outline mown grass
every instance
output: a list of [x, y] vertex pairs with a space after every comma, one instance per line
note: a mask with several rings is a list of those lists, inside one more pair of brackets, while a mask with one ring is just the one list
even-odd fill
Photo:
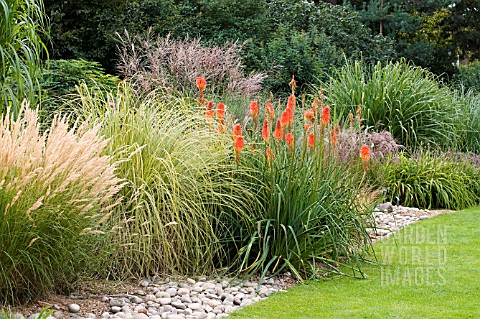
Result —
[[363, 280], [346, 277], [327, 279], [295, 287], [284, 293], [279, 293], [250, 307], [233, 313], [231, 317], [236, 319], [247, 318], [251, 319], [258, 318], [383, 318], [478, 318], [480, 314], [480, 305], [477, 300], [480, 290], [480, 280], [477, 273], [480, 265], [480, 230], [477, 226], [480, 222], [480, 207], [450, 214], [444, 214], [427, 221], [420, 222], [403, 229], [394, 237], [374, 244], [378, 259], [380, 265], [366, 265], [363, 269], [369, 277]]

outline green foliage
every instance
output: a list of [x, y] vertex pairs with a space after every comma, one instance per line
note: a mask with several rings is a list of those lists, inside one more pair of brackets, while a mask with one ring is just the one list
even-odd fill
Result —
[[44, 30], [46, 24], [45, 20], [44, 9], [41, 1], [29, 0], [0, 0], [0, 110], [0, 114], [5, 114], [6, 110], [10, 109], [14, 116], [18, 114], [23, 100], [28, 99], [32, 104], [36, 104], [39, 91], [38, 80], [40, 76], [40, 61], [42, 54], [47, 53], [44, 45], [40, 37]]
[[328, 100], [335, 104], [336, 110], [339, 114], [345, 115], [350, 111], [354, 112], [358, 105], [362, 106], [364, 122], [368, 127], [372, 127], [376, 130], [386, 130], [392, 133], [393, 137], [401, 144], [407, 147], [416, 148], [423, 144], [439, 145], [444, 146], [452, 145], [456, 142], [457, 132], [455, 121], [457, 112], [448, 88], [441, 86], [434, 75], [419, 67], [415, 67], [402, 61], [383, 65], [379, 63], [370, 67], [358, 62], [349, 63], [341, 69], [337, 73], [327, 84], [325, 89]]
[[388, 199], [393, 202], [396, 197], [400, 197], [400, 203], [405, 206], [417, 207], [430, 209], [431, 208], [461, 209], [478, 204], [480, 199], [480, 185], [479, 181], [480, 169], [466, 160], [450, 158], [442, 154], [437, 154], [427, 151], [422, 151], [409, 158], [404, 152], [398, 158], [383, 166], [379, 166], [377, 170], [382, 186], [386, 188]]
[[473, 152], [480, 155], [480, 92], [477, 91], [460, 89], [455, 92], [456, 105], [458, 106], [458, 115], [457, 119], [459, 135], [458, 144], [457, 142], [455, 150], [466, 152]]
[[325, 79], [333, 67], [341, 65], [343, 60], [338, 53], [337, 48], [324, 33], [314, 29], [307, 32], [294, 30], [284, 25], [280, 25], [270, 41], [266, 44], [265, 53], [266, 64], [268, 65], [269, 75], [265, 82], [266, 87], [273, 91], [285, 91], [286, 85], [290, 80], [293, 74], [298, 82], [299, 87]]
[[239, 223], [258, 201], [254, 191], [256, 185], [248, 181], [249, 170], [240, 170], [233, 164], [230, 138], [216, 134], [216, 127], [209, 127], [200, 113], [185, 101], [171, 96], [166, 100], [161, 92], [153, 92], [142, 98], [126, 83], [121, 83], [116, 94], [109, 94], [107, 99], [102, 95], [90, 90], [83, 84], [80, 89], [77, 109], [85, 111], [85, 116], [102, 125], [102, 133], [110, 139], [106, 152], [121, 162], [116, 173], [127, 182], [121, 193], [125, 200], [114, 212], [110, 221], [114, 230], [111, 236], [112, 256], [105, 261], [111, 276], [123, 278], [127, 276], [144, 276], [161, 273], [176, 274], [205, 274], [229, 265], [223, 242], [231, 237], [231, 225], [222, 223], [222, 215], [228, 215]]
[[66, 114], [72, 111], [61, 107], [76, 93], [76, 88], [81, 82], [91, 87], [96, 87], [108, 91], [116, 90], [119, 78], [106, 74], [101, 66], [98, 62], [90, 62], [83, 60], [49, 60], [43, 72], [43, 76], [40, 85], [42, 90], [45, 95], [42, 102], [41, 109], [43, 116], [51, 119], [59, 110]]
[[0, 302], [10, 304], [24, 302], [47, 292], [64, 290], [76, 280], [80, 272], [95, 263], [96, 254], [102, 252], [97, 245], [107, 217], [112, 206], [111, 199], [121, 187], [119, 179], [114, 174], [115, 165], [110, 164], [111, 157], [100, 155], [108, 142], [96, 136], [99, 128], [87, 129], [85, 123], [74, 129], [70, 129], [64, 118], [54, 120], [48, 134], [41, 134], [36, 111], [28, 109], [24, 106], [15, 122], [8, 112], [2, 118], [0, 124], [0, 236]]
[[480, 60], [477, 60], [465, 65], [460, 65], [457, 72], [454, 77], [454, 81], [457, 86], [462, 87], [466, 90], [470, 89], [480, 93]]

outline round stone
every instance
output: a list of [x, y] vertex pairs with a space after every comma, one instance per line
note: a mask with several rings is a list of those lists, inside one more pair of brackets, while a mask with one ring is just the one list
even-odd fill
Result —
[[173, 297], [177, 295], [177, 289], [173, 287], [169, 288], [164, 291], [167, 293], [172, 297]]
[[171, 298], [158, 298], [157, 301], [160, 305], [167, 305], [171, 304], [172, 300]]
[[164, 291], [160, 291], [156, 293], [155, 296], [157, 298], [169, 298], [171, 297], [170, 294]]
[[176, 308], [179, 309], [186, 309], [186, 305], [181, 302], [175, 301], [176, 302], [172, 302], [171, 305]]
[[125, 300], [120, 298], [112, 298], [109, 303], [111, 307], [118, 306], [116, 307], [121, 307], [125, 305]]
[[133, 315], [133, 319], [149, 319], [149, 318], [146, 314], [140, 313], [135, 314]]
[[202, 306], [201, 303], [190, 303], [192, 304], [188, 304], [188, 308], [192, 309], [193, 310], [199, 310], [201, 307]]
[[121, 307], [117, 306], [112, 306], [111, 308], [111, 312], [114, 313], [122, 312], [120, 311], [122, 310]]
[[178, 295], [181, 296], [190, 294], [190, 289], [186, 288], [179, 288], [177, 292]]
[[135, 304], [139, 304], [143, 302], [143, 299], [137, 296], [133, 296], [131, 297], [130, 298], [130, 302], [131, 302]]
[[80, 307], [79, 305], [74, 303], [75, 304], [69, 304], [68, 307], [68, 311], [71, 313], [78, 313], [80, 311]]

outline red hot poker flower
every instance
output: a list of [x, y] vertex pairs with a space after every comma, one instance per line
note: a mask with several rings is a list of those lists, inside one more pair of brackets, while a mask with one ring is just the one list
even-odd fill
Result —
[[285, 135], [285, 140], [290, 149], [291, 153], [292, 157], [293, 156], [294, 150], [294, 137], [292, 133], [290, 132]]
[[243, 136], [237, 136], [234, 143], [235, 157], [236, 155], [236, 161], [239, 162], [240, 158], [240, 154], [244, 146], [244, 143], [245, 141]]
[[304, 116], [305, 120], [312, 123], [315, 121], [315, 114], [313, 110], [312, 109], [308, 109], [310, 110], [305, 111]]
[[370, 150], [368, 146], [367, 145], [363, 145], [360, 149], [360, 158], [362, 159], [363, 167], [365, 174], [368, 169], [368, 162], [370, 158]]
[[266, 152], [266, 158], [269, 163], [270, 163], [274, 156], [274, 154], [272, 150], [271, 149], [267, 149]]
[[370, 158], [370, 150], [368, 146], [367, 145], [363, 145], [360, 149], [360, 158], [364, 161], [368, 161]]
[[223, 103], [219, 103], [217, 106], [217, 108], [216, 112], [217, 118], [222, 119], [224, 118], [225, 114], [225, 105]]
[[308, 145], [311, 146], [309, 147], [313, 149], [315, 145], [315, 138], [314, 133], [310, 133], [308, 136]]
[[280, 120], [277, 120], [275, 129], [274, 133], [274, 137], [278, 140], [281, 140], [283, 137], [283, 130], [282, 125]]
[[305, 123], [304, 126], [304, 131], [306, 132], [310, 129], [311, 125], [307, 123]]
[[269, 101], [268, 100], [265, 106], [265, 111], [266, 117], [269, 121], [273, 121], [275, 117], [275, 113], [273, 104]]
[[257, 117], [259, 112], [258, 101], [252, 101], [250, 104], [250, 111], [252, 115], [252, 117], [256, 118]]
[[269, 130], [268, 121], [269, 120], [265, 119], [263, 124], [262, 131], [262, 137], [266, 143], [269, 139]]
[[206, 79], [202, 76], [200, 76], [196, 78], [196, 85], [199, 90], [199, 91], [203, 92], [205, 90], [206, 86]]
[[214, 114], [213, 106], [213, 102], [211, 101], [209, 101], [206, 107], [206, 115], [207, 119], [209, 119], [213, 118], [215, 113]]
[[233, 137], [236, 138], [240, 136], [242, 136], [242, 128], [240, 124], [236, 124], [233, 129]]
[[325, 127], [328, 123], [330, 120], [330, 108], [329, 106], [325, 106], [322, 111], [322, 117], [321, 121], [322, 123], [322, 127]]
[[281, 123], [282, 127], [285, 127], [290, 125], [293, 121], [293, 109], [289, 107], [287, 107], [281, 116]]
[[296, 99], [294, 95], [290, 95], [287, 101], [287, 108], [292, 108], [293, 111], [296, 107]]

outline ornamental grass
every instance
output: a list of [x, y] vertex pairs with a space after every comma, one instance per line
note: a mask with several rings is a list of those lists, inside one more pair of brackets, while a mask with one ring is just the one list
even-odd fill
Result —
[[113, 199], [122, 187], [122, 183], [115, 173], [116, 166], [112, 163], [112, 158], [102, 154], [109, 141], [99, 137], [100, 126], [89, 127], [85, 122], [73, 128], [69, 127], [65, 118], [56, 117], [48, 131], [41, 134], [38, 118], [38, 112], [30, 109], [25, 103], [16, 121], [8, 111], [0, 120], [0, 303], [13, 304], [30, 300], [46, 292], [63, 291], [77, 279], [82, 270], [94, 265], [96, 256], [101, 254], [99, 243], [103, 241], [105, 222], [120, 198]]

